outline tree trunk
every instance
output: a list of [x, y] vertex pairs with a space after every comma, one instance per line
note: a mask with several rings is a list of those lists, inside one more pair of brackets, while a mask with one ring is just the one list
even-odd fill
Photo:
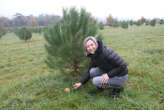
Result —
[[73, 75], [75, 76], [80, 73], [79, 72], [79, 70], [78, 72], [80, 62], [77, 60], [73, 60], [72, 67], [73, 71]]

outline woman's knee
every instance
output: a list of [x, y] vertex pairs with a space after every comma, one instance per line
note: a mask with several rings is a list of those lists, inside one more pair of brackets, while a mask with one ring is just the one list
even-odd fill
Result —
[[114, 86], [123, 86], [126, 81], [127, 81], [128, 77], [128, 75], [121, 77], [115, 77], [110, 79], [109, 82], [110, 85], [112, 86], [116, 85]]
[[101, 77], [100, 76], [98, 77], [94, 77], [92, 81], [93, 85], [100, 87], [101, 85]]
[[101, 70], [97, 67], [93, 68], [91, 68], [89, 72], [90, 72], [90, 75], [93, 79], [93, 77], [101, 75]]
[[96, 68], [91, 68], [89, 72], [91, 73], [89, 74], [94, 74], [96, 72]]

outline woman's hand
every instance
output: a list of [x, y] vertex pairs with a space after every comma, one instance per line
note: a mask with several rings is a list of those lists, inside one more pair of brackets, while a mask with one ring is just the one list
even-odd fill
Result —
[[83, 84], [79, 83], [76, 83], [72, 86], [76, 89], [78, 88]]
[[107, 83], [109, 79], [108, 74], [106, 73], [102, 75], [102, 78], [101, 83], [103, 84], [107, 84]]

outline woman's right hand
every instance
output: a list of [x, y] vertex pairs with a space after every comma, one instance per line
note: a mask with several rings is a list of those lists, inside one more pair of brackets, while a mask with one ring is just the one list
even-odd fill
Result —
[[78, 88], [83, 84], [79, 83], [76, 83], [72, 86], [76, 89]]

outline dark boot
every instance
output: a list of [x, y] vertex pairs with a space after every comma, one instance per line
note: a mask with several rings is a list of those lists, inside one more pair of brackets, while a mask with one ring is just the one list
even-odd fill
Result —
[[96, 89], [90, 91], [89, 93], [91, 96], [95, 96], [95, 95], [104, 91], [104, 89], [102, 88], [97, 87]]
[[124, 88], [121, 86], [122, 87], [113, 88], [111, 95], [112, 96], [119, 96], [121, 92], [122, 92]]

